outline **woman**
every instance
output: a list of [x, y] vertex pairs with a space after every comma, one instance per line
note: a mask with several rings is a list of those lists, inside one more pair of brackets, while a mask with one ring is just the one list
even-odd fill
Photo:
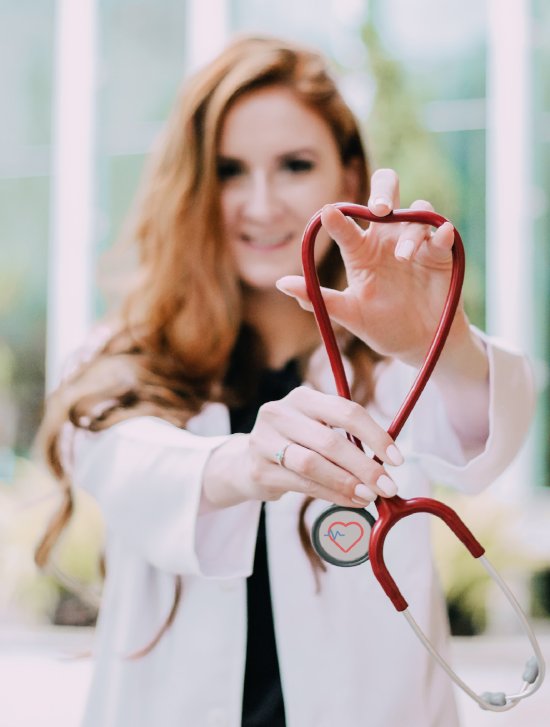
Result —
[[[137, 278], [91, 356], [64, 382], [50, 403], [42, 432], [50, 463], [64, 485], [65, 505], [37, 553], [41, 563], [71, 513], [70, 480], [96, 496], [107, 522], [106, 583], [98, 626], [97, 663], [85, 721], [90, 727], [211, 725], [287, 727], [457, 725], [450, 683], [392, 608], [366, 564], [353, 568], [323, 567], [308, 543], [307, 528], [328, 503], [366, 508], [377, 495], [428, 495], [433, 479], [476, 492], [503, 470], [519, 447], [532, 413], [531, 383], [524, 359], [499, 347], [470, 327], [460, 306], [439, 364], [397, 446], [385, 432], [427, 350], [448, 287], [454, 229], [447, 223], [434, 234], [419, 224], [373, 224], [365, 232], [328, 203], [344, 200], [365, 203], [380, 217], [399, 205], [398, 178], [390, 169], [370, 176], [357, 125], [317, 53], [276, 39], [247, 37], [236, 41], [187, 83], [148, 170], [128, 234], [140, 253]], [[417, 619], [433, 641], [444, 650], [447, 627], [443, 601], [431, 562], [428, 522], [415, 517], [400, 526], [386, 545], [386, 558]], [[310, 216], [323, 206], [323, 232], [315, 246], [320, 277], [353, 383], [354, 404], [336, 396], [300, 274], [300, 237]], [[335, 429], [349, 430], [369, 446], [383, 464], [365, 456]], [[413, 207], [432, 209], [420, 200]]]

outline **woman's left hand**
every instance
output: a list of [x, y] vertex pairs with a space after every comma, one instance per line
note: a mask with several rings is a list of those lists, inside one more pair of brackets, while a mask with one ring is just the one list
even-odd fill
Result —
[[[352, 219], [345, 216], [335, 207], [328, 205], [323, 210], [321, 219], [324, 228], [339, 246], [345, 267], [348, 285], [342, 292], [324, 288], [323, 295], [330, 318], [351, 332], [381, 354], [394, 356], [417, 367], [423, 360], [436, 329], [448, 290], [452, 265], [453, 225], [447, 222], [434, 232], [430, 226], [416, 223], [371, 223], [365, 231]], [[394, 170], [380, 169], [372, 177], [369, 208], [376, 216], [383, 217], [399, 206], [399, 180]], [[299, 276], [286, 276], [276, 283], [282, 291], [296, 298], [302, 307], [311, 310], [304, 279]], [[467, 336], [468, 323], [461, 303], [455, 317], [449, 340]], [[412, 209], [434, 211], [429, 201], [417, 200], [411, 205]]]

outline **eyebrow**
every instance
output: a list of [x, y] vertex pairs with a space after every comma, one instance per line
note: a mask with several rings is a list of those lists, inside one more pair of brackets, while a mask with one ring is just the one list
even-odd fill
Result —
[[[277, 155], [276, 159], [285, 159], [291, 157], [305, 155], [316, 157], [320, 156], [318, 150], [311, 147], [300, 147], [298, 148], [289, 150]], [[240, 162], [241, 158], [239, 157], [220, 153], [216, 156], [218, 161], [231, 162]]]
[[319, 152], [311, 147], [302, 147], [285, 152], [279, 156], [281, 158], [285, 158], [290, 156], [309, 155], [313, 156], [317, 156]]

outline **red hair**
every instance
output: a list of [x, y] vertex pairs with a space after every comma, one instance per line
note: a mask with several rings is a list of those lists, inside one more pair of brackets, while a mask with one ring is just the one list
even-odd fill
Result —
[[[343, 165], [355, 164], [359, 182], [358, 202], [367, 202], [369, 174], [367, 160], [356, 119], [343, 99], [322, 57], [310, 49], [274, 38], [245, 36], [234, 41], [216, 59], [185, 82], [162, 136], [150, 158], [134, 208], [119, 245], [137, 250], [137, 268], [130, 289], [124, 293], [122, 303], [112, 321], [112, 335], [100, 349], [52, 394], [39, 435], [48, 463], [63, 487], [64, 501], [36, 551], [37, 564], [44, 565], [54, 544], [73, 511], [70, 482], [61, 453], [61, 430], [66, 423], [96, 432], [128, 417], [154, 414], [182, 428], [207, 400], [224, 399], [224, 377], [242, 325], [241, 286], [224, 243], [220, 224], [219, 191], [216, 158], [221, 131], [227, 111], [241, 95], [275, 84], [292, 90], [297, 99], [320, 116], [333, 133]], [[358, 373], [356, 380], [363, 390], [360, 397], [364, 401], [371, 397], [372, 382], [371, 369], [377, 357], [362, 342], [350, 338], [347, 353]], [[335, 244], [321, 265], [320, 276], [325, 285], [337, 285], [344, 280], [343, 266]], [[320, 563], [313, 553], [301, 519], [301, 538], [315, 565]], [[174, 617], [181, 589], [179, 583], [173, 610], [162, 632]]]

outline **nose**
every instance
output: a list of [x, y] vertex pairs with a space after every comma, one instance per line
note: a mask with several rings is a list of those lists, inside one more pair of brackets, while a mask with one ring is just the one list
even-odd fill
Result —
[[258, 171], [251, 174], [247, 187], [243, 202], [243, 210], [246, 216], [255, 221], [259, 221], [263, 222], [273, 220], [281, 210], [281, 199], [277, 192], [276, 186], [268, 174], [263, 171]]

